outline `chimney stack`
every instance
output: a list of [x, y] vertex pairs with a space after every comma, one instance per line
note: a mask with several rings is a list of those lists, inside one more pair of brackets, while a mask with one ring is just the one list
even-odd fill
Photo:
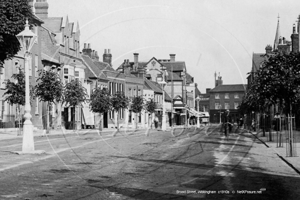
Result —
[[110, 49], [105, 49], [104, 51], [103, 58], [103, 62], [108, 63], [111, 67], [112, 55]]
[[266, 54], [270, 54], [272, 51], [272, 47], [269, 45], [267, 45], [265, 49], [266, 50]]
[[35, 9], [35, 13], [39, 18], [44, 19], [48, 18], [48, 10], [49, 6], [47, 0], [36, 0], [36, 3], [34, 5]]
[[138, 53], [134, 53], [134, 62], [135, 70], [134, 70], [135, 72], [138, 68], [138, 58], [139, 54]]
[[175, 62], [175, 58], [176, 54], [170, 54], [170, 60], [171, 62]]
[[92, 57], [92, 49], [89, 47], [91, 47], [90, 43], [86, 44], [88, 43], [84, 43], [84, 49], [82, 51], [83, 55], [86, 55], [90, 57], [91, 59]]

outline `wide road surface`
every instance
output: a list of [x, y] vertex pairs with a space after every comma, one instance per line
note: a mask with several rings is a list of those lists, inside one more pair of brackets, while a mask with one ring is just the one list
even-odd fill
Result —
[[176, 129], [173, 133], [151, 130], [147, 138], [143, 130], [128, 134], [120, 133], [114, 138], [109, 134], [99, 135], [95, 132], [77, 135], [66, 135], [35, 138], [35, 147], [46, 151], [46, 154], [38, 155], [18, 155], [11, 152], [21, 150], [21, 139], [0, 141], [0, 199], [68, 199], [72, 200], [79, 199], [171, 199], [299, 199], [299, 191], [300, 180], [296, 173], [276, 156], [272, 156], [268, 149], [250, 134], [244, 133], [235, 133], [226, 138], [219, 132], [219, 128], [206, 126], [199, 129], [192, 128], [186, 129]]

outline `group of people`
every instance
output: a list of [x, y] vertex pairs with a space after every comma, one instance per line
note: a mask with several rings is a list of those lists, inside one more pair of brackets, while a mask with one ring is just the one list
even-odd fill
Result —
[[[230, 115], [230, 111], [228, 110], [226, 110], [223, 116], [222, 130], [224, 131], [224, 134], [227, 138], [228, 134], [228, 133], [232, 132], [232, 130], [234, 123]], [[243, 117], [241, 117], [237, 119], [236, 124], [237, 122], [237, 127], [238, 129], [242, 127], [243, 127], [244, 121]]]

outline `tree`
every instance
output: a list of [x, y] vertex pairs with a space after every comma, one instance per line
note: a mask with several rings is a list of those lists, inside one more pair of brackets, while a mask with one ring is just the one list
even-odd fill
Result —
[[116, 113], [117, 117], [117, 132], [112, 136], [115, 136], [118, 131], [119, 133], [119, 113], [120, 109], [127, 109], [129, 104], [129, 100], [125, 95], [123, 92], [119, 92], [115, 93], [111, 98], [111, 102], [112, 108]]
[[61, 80], [59, 76], [55, 71], [49, 70], [39, 70], [39, 77], [37, 80], [37, 84], [34, 88], [34, 93], [39, 99], [39, 100], [47, 103], [47, 112], [45, 122], [46, 120], [46, 126], [45, 124], [44, 129], [46, 128], [48, 131], [49, 125], [48, 121], [49, 115], [49, 108], [51, 103], [56, 104], [62, 100], [63, 94], [63, 85]]
[[[244, 103], [248, 108], [258, 103], [258, 108], [264, 108], [271, 105], [278, 105], [282, 112], [287, 116], [291, 116], [297, 112], [299, 108], [300, 100], [300, 54], [296, 53], [284, 54], [278, 53], [274, 55], [267, 58], [264, 62], [261, 68], [254, 74], [255, 82], [251, 84], [249, 89], [246, 95], [246, 99]], [[289, 150], [291, 157], [293, 154], [293, 135], [292, 130], [289, 126], [289, 144], [290, 148]]]
[[32, 12], [27, 0], [1, 0], [0, 5], [0, 25], [1, 23], [0, 30], [0, 66], [2, 66], [5, 60], [10, 59], [16, 54], [17, 54], [20, 49], [20, 44], [15, 36], [19, 33], [24, 30], [24, 27], [26, 19], [32, 20], [33, 16]]
[[[157, 107], [157, 106], [156, 102], [152, 99], [149, 100], [151, 101], [147, 101], [145, 105], [145, 109], [149, 114], [150, 112], [150, 120], [148, 117], [149, 124], [149, 128], [150, 126], [152, 130], [152, 116], [155, 111], [155, 110]], [[149, 132], [148, 130], [146, 134], [148, 137]]]
[[145, 109], [148, 113], [152, 114], [150, 115], [150, 120], [149, 120], [151, 124], [151, 128], [152, 126], [152, 115], [155, 111], [155, 110], [157, 107], [157, 106], [156, 102], [152, 99], [149, 100], [151, 101], [147, 101], [145, 105]]
[[24, 106], [25, 104], [25, 75], [22, 69], [19, 69], [19, 73], [17, 74], [13, 74], [11, 77], [17, 81], [13, 82], [12, 81], [8, 79], [5, 86], [4, 90], [6, 90], [4, 94], [2, 95], [6, 98], [4, 100], [8, 102], [8, 103], [12, 105], [16, 105], [16, 113], [18, 113], [19, 125], [19, 131], [18, 136], [20, 133], [21, 124], [20, 122], [21, 118], [20, 109], [21, 111], [20, 106]]
[[[63, 103], [66, 103], [68, 107], [70, 107], [74, 109], [75, 111], [76, 106], [80, 106], [79, 105], [87, 100], [87, 92], [86, 88], [83, 87], [81, 82], [77, 79], [73, 79], [75, 80], [72, 80], [68, 83], [65, 85], [63, 95]], [[75, 128], [75, 119], [74, 116], [72, 121], [73, 123], [73, 128]]]
[[283, 111], [286, 115], [294, 113], [296, 110], [293, 111], [292, 107], [300, 103], [300, 54], [298, 53], [296, 54], [292, 53], [290, 54], [277, 54], [268, 58], [263, 64], [263, 66], [254, 74], [255, 80], [253, 84], [251, 84], [246, 95], [245, 99], [243, 103], [247, 105], [245, 106], [252, 109], [259, 110], [263, 109], [272, 105], [279, 104]]
[[135, 116], [136, 130], [138, 127], [138, 113], [140, 113], [142, 111], [144, 102], [142, 101], [144, 101], [142, 97], [140, 96], [135, 96], [134, 98], [133, 96], [131, 107], [132, 112], [136, 113], [135, 114]]
[[102, 130], [103, 113], [108, 112], [111, 108], [111, 103], [109, 94], [108, 90], [104, 89], [100, 89], [100, 87], [98, 87], [93, 90], [93, 91], [90, 98], [90, 110], [95, 113], [100, 113], [99, 128], [100, 133]]

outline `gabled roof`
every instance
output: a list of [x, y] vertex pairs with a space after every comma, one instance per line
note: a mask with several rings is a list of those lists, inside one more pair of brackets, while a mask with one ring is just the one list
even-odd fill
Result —
[[247, 85], [241, 84], [231, 84], [227, 85], [220, 85], [209, 91], [212, 92], [245, 92], [246, 90]]
[[253, 53], [252, 60], [252, 71], [250, 72], [256, 72], [258, 70], [265, 59], [264, 55], [266, 54], [262, 53]]
[[192, 79], [194, 79], [190, 74], [186, 73], [186, 84], [194, 83], [194, 80]]
[[171, 62], [161, 62], [161, 64], [162, 64], [166, 67], [168, 71], [186, 71], [186, 66], [184, 61], [173, 61]]
[[89, 56], [85, 55], [81, 55], [82, 58], [84, 62], [87, 66], [86, 75], [90, 78], [100, 78], [106, 80], [107, 80], [107, 77], [106, 76], [100, 68], [95, 65], [93, 61]]

